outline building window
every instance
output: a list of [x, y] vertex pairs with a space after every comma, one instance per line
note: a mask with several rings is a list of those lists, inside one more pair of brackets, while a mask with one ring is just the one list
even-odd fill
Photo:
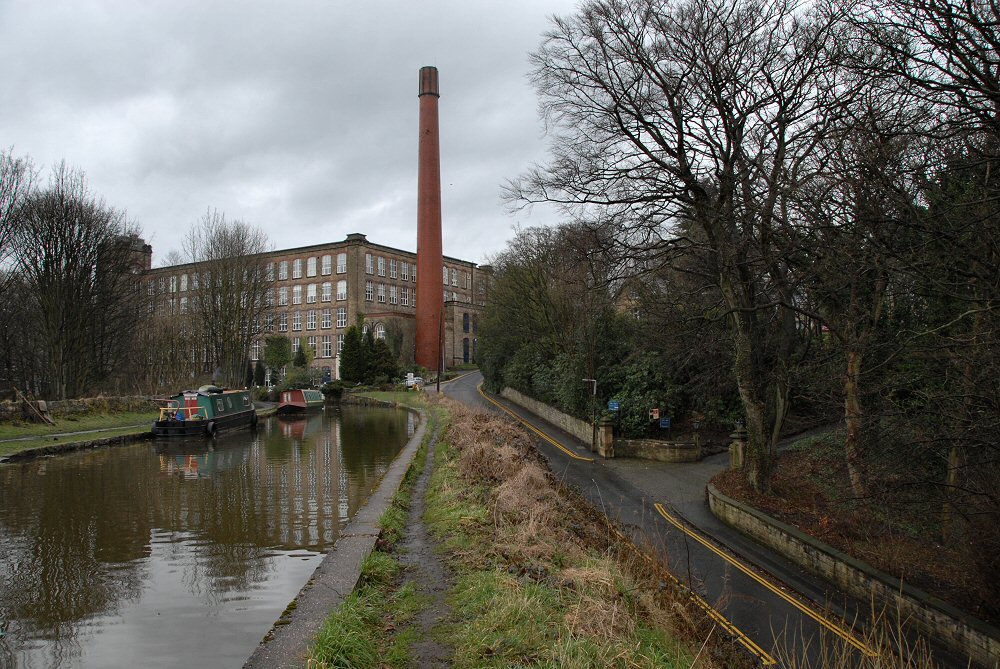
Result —
[[381, 323], [377, 323], [374, 327], [374, 335], [375, 339], [385, 339], [385, 326]]
[[404, 286], [401, 290], [401, 304], [404, 306], [409, 306], [409, 288]]
[[286, 280], [288, 277], [288, 261], [281, 261], [279, 264], [278, 280]]
[[470, 330], [470, 317], [468, 313], [463, 313], [463, 332], [468, 333]]
[[451, 282], [452, 286], [458, 286], [458, 272], [455, 268], [451, 268]]
[[378, 302], [383, 303], [386, 301], [386, 297], [385, 284], [380, 282], [378, 285]]
[[374, 289], [372, 281], [366, 281], [365, 288], [365, 300], [371, 302], [369, 301], [373, 301]]
[[302, 285], [294, 285], [292, 291], [292, 304], [302, 304]]
[[464, 272], [464, 289], [471, 289], [471, 280], [472, 272]]
[[193, 273], [191, 279], [191, 290], [199, 290], [199, 273]]
[[366, 274], [374, 274], [374, 264], [373, 257], [370, 253], [366, 253], [365, 260], [366, 258]]
[[415, 263], [411, 265], [411, 281], [416, 283], [417, 279], [417, 266]]
[[449, 292], [446, 288], [443, 292], [443, 301], [447, 302], [449, 298]]
[[322, 289], [321, 298], [323, 302], [330, 302], [332, 298], [332, 282], [324, 282], [322, 285]]
[[337, 295], [336, 299], [339, 301], [346, 300], [347, 298], [347, 280], [341, 280], [337, 282]]
[[327, 308], [322, 310], [321, 319], [321, 327], [325, 329], [329, 329], [332, 324], [332, 314], [331, 309]]
[[278, 330], [281, 332], [288, 332], [288, 316], [287, 312], [283, 312], [279, 314], [278, 321]]
[[292, 349], [293, 353], [297, 352], [301, 346], [301, 339], [298, 337], [294, 337], [292, 340]]
[[337, 313], [336, 328], [342, 328], [346, 327], [347, 323], [347, 310], [344, 306], [337, 309]]
[[337, 256], [337, 274], [347, 273], [347, 253], [339, 253]]
[[321, 261], [321, 272], [323, 276], [332, 274], [332, 256], [328, 254], [329, 255], [323, 255]]
[[275, 278], [275, 270], [273, 261], [266, 264], [266, 279], [269, 281], [273, 281]]
[[317, 274], [317, 257], [308, 257], [306, 265], [306, 273], [307, 277], [315, 277]]
[[312, 351], [315, 357], [316, 349], [316, 336], [310, 336], [307, 340], [307, 344]]
[[448, 282], [448, 269], [447, 267], [443, 267], [443, 282], [446, 286]]
[[315, 310], [309, 310], [307, 313], [306, 330], [315, 330], [317, 325], [317, 315]]
[[278, 289], [278, 306], [286, 306], [288, 303], [288, 288], [284, 286]]
[[328, 335], [324, 335], [321, 340], [322, 342], [321, 357], [328, 358], [332, 357], [332, 338]]
[[188, 278], [187, 274], [181, 274], [180, 277], [180, 292], [186, 292], [188, 288]]
[[180, 297], [180, 314], [186, 314], [188, 310], [188, 297]]
[[398, 303], [397, 292], [397, 287], [394, 285], [389, 285], [389, 303], [394, 305]]
[[384, 277], [386, 274], [386, 270], [385, 257], [379, 256], [377, 260], [378, 266], [378, 275]]
[[251, 360], [255, 362], [259, 360], [260, 354], [260, 342], [256, 340], [252, 343], [251, 352]]
[[268, 289], [265, 294], [265, 305], [269, 307], [274, 306], [274, 289]]
[[342, 352], [344, 344], [344, 335], [337, 335], [337, 351], [338, 355]]
[[292, 271], [292, 279], [298, 279], [302, 277], [302, 259], [298, 258], [293, 260]]
[[162, 294], [163, 293], [165, 292], [165, 279], [164, 277], [160, 277], [158, 283], [158, 292]]
[[169, 282], [170, 287], [169, 289], [171, 293], [177, 292], [177, 276], [171, 276]]
[[307, 292], [306, 299], [307, 303], [315, 303], [317, 300], [317, 284], [307, 284]]
[[396, 259], [391, 259], [389, 268], [390, 272], [390, 278], [397, 279], [397, 266], [398, 264]]
[[301, 331], [302, 327], [302, 323], [301, 312], [295, 311], [292, 315], [292, 331]]
[[469, 338], [463, 338], [463, 363], [470, 363], [470, 342]]
[[406, 282], [409, 278], [409, 263], [405, 261], [401, 263], [401, 279]]

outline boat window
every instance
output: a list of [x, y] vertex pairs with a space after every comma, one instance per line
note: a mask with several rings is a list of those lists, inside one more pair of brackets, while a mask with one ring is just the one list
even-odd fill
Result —
[[224, 406], [223, 401], [220, 397], [220, 399], [217, 399], [217, 411], [219, 412], [223, 412], [224, 410]]
[[249, 398], [249, 397], [245, 395], [242, 397], [244, 406], [249, 406], [250, 403]]
[[226, 399], [226, 403], [227, 407], [231, 409], [232, 407], [232, 403], [231, 398], [227, 397]]

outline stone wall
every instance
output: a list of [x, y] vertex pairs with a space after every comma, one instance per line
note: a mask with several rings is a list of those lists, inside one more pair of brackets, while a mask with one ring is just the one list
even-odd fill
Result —
[[[131, 411], [153, 411], [159, 406], [153, 398], [142, 396], [127, 396], [125, 397], [100, 397], [46, 402], [47, 410], [54, 418], [91, 413], [101, 413]], [[0, 420], [9, 420], [20, 419], [22, 415], [20, 402], [4, 401], [0, 403]]]
[[701, 449], [699, 445], [689, 442], [674, 442], [645, 439], [621, 439], [615, 438], [614, 443], [615, 457], [633, 457], [668, 462], [694, 462], [699, 460], [701, 456]]
[[936, 598], [841, 552], [753, 508], [727, 497], [710, 484], [707, 488], [710, 508], [722, 521], [785, 556], [811, 572], [835, 584], [861, 601], [873, 601], [889, 611], [894, 611], [916, 629], [983, 667], [995, 669], [1000, 665], [1000, 630], [963, 612]]
[[501, 395], [512, 402], [528, 410], [576, 437], [587, 444], [591, 444], [593, 439], [593, 428], [590, 423], [565, 414], [545, 404], [523, 394], [511, 388], [507, 387], [502, 390]]

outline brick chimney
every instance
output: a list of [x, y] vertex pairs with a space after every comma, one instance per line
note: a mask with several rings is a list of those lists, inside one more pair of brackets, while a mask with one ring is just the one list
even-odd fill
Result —
[[443, 304], [443, 288], [442, 269], [443, 265], [439, 136], [438, 123], [438, 105], [439, 93], [437, 68], [429, 66], [419, 69], [419, 123], [417, 232], [416, 349], [415, 356], [417, 364], [432, 370], [438, 369], [441, 356], [441, 335]]

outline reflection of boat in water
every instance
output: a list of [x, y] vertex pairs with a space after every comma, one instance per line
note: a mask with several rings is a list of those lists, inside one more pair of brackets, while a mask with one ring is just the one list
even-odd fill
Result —
[[324, 424], [322, 414], [300, 414], [281, 415], [277, 419], [277, 423], [281, 434], [285, 437], [298, 440], [302, 440], [311, 434], [316, 434], [323, 430]]
[[171, 437], [200, 435], [215, 436], [218, 431], [237, 428], [247, 425], [255, 426], [257, 422], [257, 415], [248, 390], [229, 390], [211, 386], [203, 386], [196, 391], [185, 390], [170, 398], [163, 400], [159, 419], [154, 422], [152, 430], [154, 436], [166, 436]]
[[277, 412], [282, 414], [289, 413], [303, 412], [309, 410], [323, 409], [325, 402], [325, 398], [321, 391], [313, 389], [294, 389], [281, 392], [281, 397]]

